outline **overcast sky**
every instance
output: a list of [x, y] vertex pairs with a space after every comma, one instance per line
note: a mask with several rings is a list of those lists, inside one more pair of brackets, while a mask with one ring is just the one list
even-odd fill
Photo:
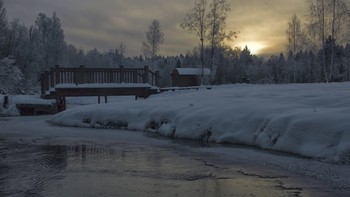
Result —
[[[160, 54], [165, 55], [177, 55], [181, 53], [185, 54], [199, 44], [199, 39], [180, 28], [180, 24], [188, 10], [193, 7], [193, 0], [4, 0], [7, 13], [9, 19], [18, 18], [28, 26], [34, 23], [38, 13], [42, 12], [50, 16], [55, 12], [61, 20], [62, 26], [65, 32], [66, 41], [86, 50], [96, 48], [100, 50], [107, 50], [115, 48], [122, 42], [127, 46], [126, 51], [129, 56], [139, 55], [141, 52], [141, 43], [146, 39], [145, 36], [147, 29], [153, 19], [158, 19], [165, 34], [165, 40], [160, 49]], [[233, 46], [244, 46], [246, 43], [253, 52], [259, 48], [264, 47], [256, 53], [265, 54], [271, 54], [280, 52], [285, 50], [286, 40], [285, 32], [288, 19], [295, 13], [301, 17], [305, 16], [306, 8], [306, 0], [228, 0], [231, 5], [231, 9], [227, 22], [228, 30], [236, 31], [240, 32], [239, 37], [229, 45]]]

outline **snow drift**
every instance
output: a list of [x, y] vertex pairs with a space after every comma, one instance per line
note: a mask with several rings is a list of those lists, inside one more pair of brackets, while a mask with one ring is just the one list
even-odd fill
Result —
[[154, 132], [164, 136], [209, 141], [207, 142], [241, 144], [255, 146], [261, 148], [293, 153], [329, 162], [350, 163], [350, 83], [334, 83], [330, 84], [301, 84], [279, 85], [229, 85], [214, 87], [210, 90], [205, 89], [195, 90], [167, 92], [142, 100], [131, 100], [99, 105], [92, 105], [71, 109], [56, 115], [51, 119], [53, 123], [67, 126], [90, 127], [121, 128], [131, 130]]

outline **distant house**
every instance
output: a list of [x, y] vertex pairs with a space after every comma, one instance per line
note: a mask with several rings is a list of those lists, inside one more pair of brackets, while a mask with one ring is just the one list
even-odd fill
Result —
[[[175, 87], [184, 87], [197, 86], [201, 85], [201, 81], [202, 69], [200, 68], [174, 68], [171, 74], [172, 80], [172, 86]], [[210, 75], [210, 69], [205, 68], [203, 71], [204, 71], [204, 83], [206, 80], [207, 82]]]

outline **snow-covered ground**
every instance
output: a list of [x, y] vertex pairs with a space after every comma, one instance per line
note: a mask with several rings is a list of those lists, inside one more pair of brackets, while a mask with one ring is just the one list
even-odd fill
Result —
[[192, 139], [220, 143], [244, 144], [261, 148], [293, 153], [329, 162], [350, 163], [350, 83], [333, 83], [329, 84], [300, 84], [278, 85], [228, 85], [213, 87], [210, 91], [204, 88], [199, 90], [171, 91], [156, 95], [144, 100], [123, 99], [106, 104], [92, 105], [72, 108], [54, 116], [51, 120], [55, 124], [78, 127], [113, 128], [121, 128], [130, 130], [154, 132], [168, 137]]

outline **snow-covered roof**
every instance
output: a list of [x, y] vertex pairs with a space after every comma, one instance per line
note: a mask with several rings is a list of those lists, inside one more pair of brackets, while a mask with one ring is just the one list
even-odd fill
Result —
[[[202, 68], [177, 68], [173, 69], [178, 71], [179, 75], [201, 75], [202, 73]], [[210, 69], [206, 68], [204, 68], [204, 75], [210, 75]]]

